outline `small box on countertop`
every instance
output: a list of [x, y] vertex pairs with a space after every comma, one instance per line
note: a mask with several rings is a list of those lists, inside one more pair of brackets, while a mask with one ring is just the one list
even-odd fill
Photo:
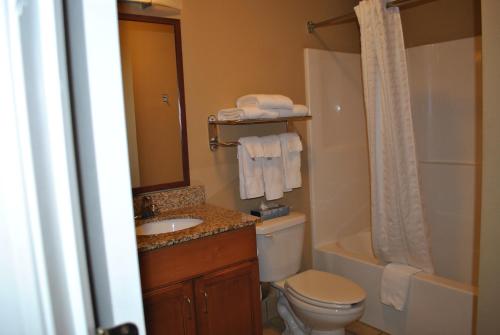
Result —
[[278, 217], [288, 215], [290, 211], [290, 207], [285, 205], [279, 205], [274, 207], [265, 209], [259, 209], [251, 210], [251, 215], [257, 216], [261, 218], [263, 220], [267, 220]]

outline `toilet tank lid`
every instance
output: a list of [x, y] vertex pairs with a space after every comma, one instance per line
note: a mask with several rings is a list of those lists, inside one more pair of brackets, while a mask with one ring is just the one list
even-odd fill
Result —
[[305, 223], [306, 217], [303, 213], [295, 212], [290, 212], [288, 215], [268, 220], [263, 221], [263, 222], [256, 225], [256, 234], [261, 235], [268, 234], [273, 232], [282, 230], [296, 225]]

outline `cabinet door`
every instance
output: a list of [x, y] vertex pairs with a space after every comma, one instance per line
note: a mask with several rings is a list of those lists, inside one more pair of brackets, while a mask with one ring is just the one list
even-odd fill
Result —
[[195, 335], [195, 315], [192, 281], [176, 284], [162, 288], [149, 292], [144, 295], [144, 307], [147, 335]]
[[258, 265], [257, 261], [255, 260], [212, 273], [202, 277], [195, 281], [195, 288], [198, 334], [203, 335], [253, 335], [262, 334], [260, 303]]

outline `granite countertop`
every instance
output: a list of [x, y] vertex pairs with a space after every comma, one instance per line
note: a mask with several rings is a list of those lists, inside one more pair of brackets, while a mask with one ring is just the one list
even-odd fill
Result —
[[136, 226], [143, 224], [167, 219], [178, 218], [199, 218], [204, 222], [194, 227], [174, 232], [152, 235], [137, 236], [137, 244], [139, 252], [149, 251], [164, 247], [170, 246], [192, 240], [213, 235], [224, 232], [237, 229], [256, 224], [260, 222], [260, 218], [237, 211], [222, 208], [206, 204], [202, 204], [194, 206], [175, 209], [162, 212], [159, 215], [152, 218], [141, 220], [136, 220]]

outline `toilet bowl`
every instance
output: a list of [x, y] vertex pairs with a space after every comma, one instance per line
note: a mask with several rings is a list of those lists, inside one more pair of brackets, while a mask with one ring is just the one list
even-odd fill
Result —
[[302, 335], [306, 334], [321, 335], [343, 335], [345, 326], [361, 317], [363, 313], [366, 294], [362, 288], [348, 279], [322, 271], [308, 270], [297, 274], [300, 267], [305, 218], [304, 214], [293, 212], [286, 216], [266, 221], [256, 226], [260, 278], [261, 282], [269, 282], [279, 291], [278, 312], [285, 322], [286, 328], [283, 334], [288, 335]]
[[364, 301], [366, 297], [364, 290], [354, 283], [342, 277], [319, 271], [309, 270], [293, 276], [283, 281], [273, 283], [272, 286], [279, 291], [278, 312], [285, 322], [287, 328], [283, 334], [289, 335], [318, 334], [343, 335], [345, 326], [361, 317], [364, 310]]

